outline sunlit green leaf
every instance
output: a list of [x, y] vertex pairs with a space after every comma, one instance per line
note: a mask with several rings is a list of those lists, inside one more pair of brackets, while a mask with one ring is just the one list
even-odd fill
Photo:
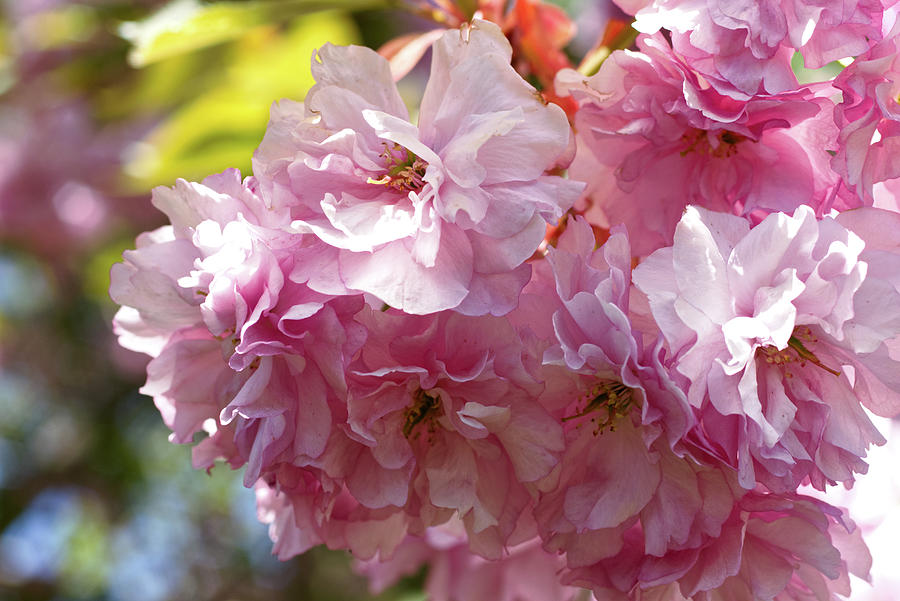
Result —
[[251, 157], [265, 130], [271, 104], [282, 98], [302, 99], [313, 83], [309, 65], [313, 50], [328, 42], [347, 45], [358, 38], [351, 19], [340, 13], [322, 12], [298, 18], [283, 30], [272, 27], [257, 28], [231, 44], [225, 62], [216, 72], [215, 85], [195, 97], [154, 130], [140, 143], [134, 146], [126, 169], [138, 190], [161, 184], [171, 185], [176, 178], [198, 179], [232, 166], [248, 171]]
[[100, 114], [108, 119], [126, 119], [163, 113], [195, 96], [203, 86], [205, 77], [199, 76], [207, 71], [208, 57], [205, 52], [193, 52], [179, 55], [166, 60], [154, 63], [133, 74], [132, 78], [114, 83], [97, 92], [97, 102]]
[[803, 57], [800, 52], [795, 52], [792, 58], [791, 65], [796, 77], [801, 85], [831, 80], [845, 68], [840, 62], [836, 61], [829, 63], [818, 69], [810, 69], [805, 66]]
[[134, 44], [128, 60], [133, 66], [140, 67], [176, 55], [237, 38], [253, 28], [263, 24], [281, 21], [299, 14], [332, 9], [349, 10], [372, 7], [384, 4], [384, 0], [297, 0], [201, 3], [197, 0], [176, 0], [143, 21], [122, 23], [119, 34]]

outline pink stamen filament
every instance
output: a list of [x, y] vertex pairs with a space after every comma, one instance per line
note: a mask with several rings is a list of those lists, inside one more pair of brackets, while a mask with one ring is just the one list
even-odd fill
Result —
[[387, 173], [377, 179], [369, 177], [366, 183], [378, 185], [385, 185], [399, 192], [418, 191], [424, 187], [425, 183], [424, 179], [427, 163], [408, 150], [396, 143], [391, 147], [384, 143], [385, 150], [380, 154], [386, 160]]

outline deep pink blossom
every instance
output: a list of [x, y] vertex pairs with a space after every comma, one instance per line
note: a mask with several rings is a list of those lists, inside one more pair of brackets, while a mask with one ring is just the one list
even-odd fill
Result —
[[826, 151], [834, 147], [837, 133], [831, 115], [833, 105], [825, 88], [796, 90], [779, 95], [735, 100], [712, 89], [690, 64], [673, 52], [661, 35], [638, 38], [642, 53], [616, 52], [606, 60], [597, 74], [587, 80], [573, 71], [561, 71], [556, 86], [568, 89], [581, 106], [575, 118], [579, 149], [571, 169], [572, 177], [588, 181], [589, 219], [605, 228], [623, 222], [628, 228], [635, 254], [644, 255], [671, 242], [675, 226], [686, 204], [696, 204], [716, 211], [762, 216], [772, 211], [790, 211], [802, 204], [810, 204], [822, 213], [834, 206], [853, 206], [854, 200], [834, 199], [839, 178], [828, 166], [832, 156]]
[[797, 85], [791, 67], [793, 51], [800, 51], [808, 68], [819, 68], [832, 61], [866, 52], [872, 43], [880, 39], [885, 6], [893, 5], [893, 1], [866, 0], [826, 3], [813, 0], [745, 2], [737, 0], [654, 0], [637, 2], [620, 0], [618, 4], [636, 17], [635, 28], [644, 33], [656, 33], [662, 28], [668, 29], [674, 47], [717, 90], [736, 99], [745, 99], [758, 94], [777, 94], [793, 89]]
[[898, 22], [886, 38], [875, 45], [846, 68], [835, 78], [834, 84], [842, 93], [842, 99], [834, 111], [835, 121], [840, 128], [839, 149], [831, 164], [851, 189], [871, 203], [874, 195], [873, 187], [878, 183], [900, 177], [900, 107], [896, 101], [900, 90], [900, 58], [897, 53], [900, 42], [900, 22]]
[[369, 330], [369, 339], [358, 361], [350, 365], [347, 434], [358, 450], [339, 458], [346, 468], [325, 465], [327, 470], [347, 472], [347, 488], [362, 504], [375, 508], [390, 505], [402, 505], [409, 514], [423, 517], [425, 526], [439, 524], [457, 512], [466, 528], [472, 551], [496, 559], [517, 527], [523, 512], [530, 504], [537, 482], [553, 469], [563, 448], [562, 427], [536, 400], [541, 388], [522, 363], [523, 349], [512, 327], [502, 317], [465, 317], [453, 312], [418, 318], [397, 313], [368, 311], [361, 320]]

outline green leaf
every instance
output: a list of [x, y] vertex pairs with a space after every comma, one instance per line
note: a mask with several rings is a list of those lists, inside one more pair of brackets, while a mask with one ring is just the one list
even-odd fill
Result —
[[151, 16], [141, 21], [121, 23], [119, 34], [133, 44], [128, 59], [133, 67], [142, 67], [160, 60], [238, 38], [253, 28], [269, 23], [279, 22], [301, 14], [331, 9], [353, 10], [384, 5], [386, 0], [296, 0], [202, 3], [197, 0], [175, 0]]
[[829, 63], [818, 69], [810, 69], [805, 67], [803, 55], [799, 52], [795, 52], [792, 58], [791, 65], [796, 77], [801, 85], [831, 80], [839, 74], [844, 67], [840, 62], [836, 61]]
[[129, 188], [138, 192], [156, 185], [170, 185], [179, 177], [196, 180], [229, 167], [237, 167], [246, 173], [250, 166], [250, 160], [264, 133], [272, 103], [283, 98], [301, 100], [313, 82], [309, 66], [313, 50], [326, 43], [349, 44], [358, 39], [356, 28], [346, 14], [331, 12], [322, 12], [296, 18], [286, 28], [259, 27], [231, 43], [218, 56], [218, 65], [206, 65], [207, 86], [202, 91], [172, 114], [131, 149], [126, 171], [132, 178]]

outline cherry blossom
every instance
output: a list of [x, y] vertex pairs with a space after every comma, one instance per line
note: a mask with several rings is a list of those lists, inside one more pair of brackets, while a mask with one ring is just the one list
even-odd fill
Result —
[[597, 74], [587, 79], [572, 71], [562, 71], [557, 78], [557, 88], [568, 90], [581, 106], [575, 120], [578, 133], [578, 151], [571, 169], [572, 176], [588, 182], [588, 217], [603, 228], [621, 222], [628, 227], [635, 253], [642, 256], [671, 243], [675, 225], [687, 203], [723, 212], [761, 216], [773, 211], [791, 211], [805, 203], [823, 212], [835, 207], [859, 206], [858, 199], [835, 198], [839, 177], [828, 167], [832, 157], [826, 150], [835, 147], [837, 134], [832, 118], [833, 106], [828, 88], [791, 90], [778, 96], [759, 96], [738, 101], [709, 88], [701, 74], [671, 49], [661, 35], [638, 38], [642, 53], [616, 52], [606, 60]]
[[276, 463], [317, 457], [323, 452], [331, 426], [330, 404], [346, 389], [343, 366], [365, 338], [364, 328], [351, 320], [363, 305], [362, 297], [327, 297], [289, 279], [293, 264], [303, 256], [302, 238], [263, 228], [263, 220], [273, 218], [255, 194], [253, 180], [242, 183], [236, 170], [206, 179], [203, 184], [178, 183], [174, 189], [158, 188], [153, 202], [170, 217], [172, 224], [139, 238], [137, 250], [125, 253], [125, 262], [112, 268], [111, 296], [124, 305], [114, 323], [123, 346], [152, 355], [143, 392], [153, 397], [176, 442], [188, 442], [202, 429], [213, 435], [197, 452], [197, 465], [212, 465], [207, 446], [222, 450], [222, 434], [228, 431], [227, 458], [234, 466], [249, 463], [244, 482], [251, 486], [264, 471]]
[[[263, 183], [262, 194], [273, 207], [289, 211], [295, 231], [312, 233], [328, 245], [337, 270], [309, 274], [308, 286], [320, 292], [337, 295], [356, 290], [373, 294], [388, 305], [413, 314], [424, 314], [452, 308], [467, 314], [504, 314], [516, 305], [517, 293], [528, 280], [530, 269], [525, 263], [541, 243], [547, 222], [554, 223], [574, 202], [582, 185], [544, 172], [554, 167], [569, 145], [569, 127], [564, 113], [557, 105], [549, 105], [512, 69], [510, 45], [495, 24], [478, 20], [460, 30], [446, 32], [434, 45], [431, 77], [421, 102], [417, 126], [410, 123], [385, 59], [365, 48], [324, 46], [312, 63], [316, 83], [302, 105], [285, 101], [274, 108], [268, 131], [255, 157], [254, 171]], [[491, 81], [490, 94], [472, 83]]]
[[[277, 102], [247, 179], [235, 170], [154, 190], [153, 203], [171, 224], [143, 234], [112, 270], [110, 296], [122, 306], [113, 322], [122, 346], [151, 355], [145, 386], [177, 443], [192, 443], [196, 468], [239, 467], [282, 561], [318, 545], [350, 551], [376, 591], [428, 565], [427, 594], [446, 601], [572, 599], [592, 593], [598, 601], [839, 601], [850, 594], [850, 575], [866, 578], [871, 559], [848, 513], [798, 490], [854, 484], [871, 446], [885, 442], [866, 411], [889, 417], [900, 413], [900, 197], [892, 153], [896, 130], [896, 10], [874, 1], [841, 3], [620, 0], [642, 32], [633, 51], [604, 45], [576, 72], [560, 49], [573, 32], [563, 10], [522, 2], [508, 15], [514, 47], [496, 23], [477, 19], [456, 29], [414, 36], [416, 59], [433, 40], [430, 78], [418, 108], [406, 107], [387, 60], [368, 48], [325, 45], [312, 58], [314, 85], [303, 102]], [[789, 66], [795, 51], [813, 68], [849, 54], [858, 58], [834, 80], [800, 85]], [[541, 86], [556, 73], [555, 90], [536, 90], [515, 71], [526, 62]], [[444, 2], [435, 11], [462, 20], [462, 7]], [[500, 4], [482, 2], [493, 22], [505, 20]], [[540, 20], [554, 25], [545, 36], [533, 26]]]
[[429, 528], [422, 537], [409, 536], [399, 545], [392, 558], [386, 561], [371, 560], [357, 563], [356, 570], [368, 577], [372, 592], [379, 593], [402, 577], [414, 574], [423, 565], [429, 566], [425, 588], [429, 598], [438, 601], [477, 601], [488, 598], [503, 601], [541, 601], [545, 599], [574, 600], [579, 589], [561, 584], [557, 575], [563, 564], [561, 557], [543, 551], [539, 539], [532, 539], [511, 547], [501, 559], [492, 562], [471, 553], [467, 547], [464, 527], [454, 520], [440, 526]]
[[654, 316], [675, 357], [674, 370], [686, 378], [689, 402], [698, 410], [701, 426], [694, 433], [695, 442], [738, 469], [743, 487], [752, 489], [758, 481], [775, 490], [793, 490], [807, 477], [820, 489], [831, 482], [851, 482], [854, 472], [864, 472], [866, 447], [884, 442], [859, 405], [899, 409], [893, 380], [881, 381], [866, 364], [865, 356], [845, 352], [868, 353], [899, 333], [894, 326], [880, 328], [866, 343], [852, 335], [858, 324], [869, 320], [863, 305], [876, 302], [870, 290], [894, 289], [875, 274], [866, 287], [868, 265], [862, 258], [864, 240], [831, 219], [817, 220], [811, 208], [802, 205], [793, 215], [773, 214], [751, 230], [743, 219], [690, 206], [676, 229], [674, 246], [658, 250], [635, 270], [635, 284], [647, 295]]
[[725, 0], [694, 1], [676, 0], [647, 0], [635, 2], [623, 0], [617, 3], [636, 17], [635, 28], [644, 33], [655, 33], [664, 28], [669, 30], [675, 50], [689, 61], [718, 92], [737, 99], [745, 99], [758, 94], [778, 94], [797, 87], [790, 61], [794, 50], [799, 51], [809, 68], [818, 68], [832, 61], [865, 53], [873, 42], [880, 39], [882, 21], [890, 2], [869, 0], [835, 3], [825, 3], [803, 0], [792, 2], [771, 1], [748, 3]]
[[351, 366], [347, 435], [362, 445], [347, 471], [352, 474], [346, 483], [356, 498], [369, 507], [399, 505], [415, 515], [434, 515], [432, 526], [444, 521], [448, 510], [454, 510], [465, 525], [473, 551], [495, 559], [516, 529], [521, 513], [529, 506], [538, 481], [552, 471], [563, 448], [562, 427], [535, 399], [540, 387], [521, 361], [524, 352], [512, 327], [504, 319], [487, 316], [474, 318], [446, 312], [433, 317], [411, 318], [407, 315], [368, 311], [362, 318], [370, 334], [359, 361]]
[[896, 179], [900, 174], [900, 167], [897, 163], [898, 125], [900, 121], [900, 109], [896, 100], [900, 89], [900, 60], [897, 55], [900, 41], [900, 23], [897, 23], [885, 38], [855, 60], [835, 78], [834, 84], [842, 93], [842, 98], [834, 112], [836, 122], [840, 128], [839, 148], [832, 162], [833, 169], [842, 176], [846, 184], [869, 203], [874, 202], [874, 186], [880, 182]]

